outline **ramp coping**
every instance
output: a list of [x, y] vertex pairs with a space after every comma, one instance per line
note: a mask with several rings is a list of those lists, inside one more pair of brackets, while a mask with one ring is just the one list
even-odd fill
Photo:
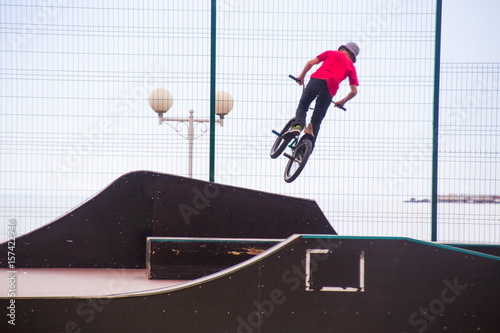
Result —
[[281, 242], [286, 239], [268, 238], [219, 238], [197, 237], [147, 237], [147, 241], [154, 240], [154, 241], [167, 242], [183, 241], [200, 242]]
[[370, 240], [368, 239], [377, 240], [395, 240], [404, 241], [422, 244], [423, 245], [436, 247], [445, 249], [453, 251], [485, 258], [500, 261], [500, 257], [479, 252], [460, 248], [455, 247], [451, 245], [447, 245], [439, 243], [427, 241], [419, 240], [411, 238], [405, 237], [389, 237], [367, 236], [349, 236], [327, 235], [302, 235], [303, 238], [308, 239], [320, 238], [343, 239], [351, 239]]

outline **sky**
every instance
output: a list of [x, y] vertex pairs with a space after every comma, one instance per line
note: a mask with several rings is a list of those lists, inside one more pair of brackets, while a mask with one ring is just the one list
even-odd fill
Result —
[[[330, 14], [339, 6], [354, 18], [350, 23], [345, 15], [318, 15], [308, 1], [288, 0], [265, 1], [219, 0], [218, 26], [223, 28], [218, 44], [222, 56], [218, 58], [218, 86], [231, 91], [235, 100], [233, 111], [227, 116], [223, 128], [216, 127], [218, 140], [215, 181], [289, 195], [319, 198], [318, 187], [326, 193], [318, 202], [336, 219], [350, 220], [376, 218], [398, 220], [403, 213], [390, 207], [372, 207], [365, 215], [347, 201], [351, 198], [364, 197], [402, 200], [414, 195], [421, 199], [429, 196], [431, 130], [432, 112], [420, 112], [432, 108], [433, 31], [431, 10], [432, 0], [323, 1]], [[207, 74], [209, 6], [207, 1], [165, 2], [143, 5], [134, 0], [108, 2], [105, 7], [98, 1], [75, 5], [70, 0], [53, 0], [54, 7], [24, 5], [15, 1], [0, 0], [6, 12], [0, 14], [0, 21], [21, 22], [25, 25], [0, 25], [4, 35], [22, 36], [18, 50], [3, 51], [2, 75], [11, 79], [0, 81], [4, 103], [0, 116], [10, 113], [0, 127], [6, 133], [0, 164], [0, 194], [16, 197], [7, 214], [15, 214], [28, 192], [32, 197], [47, 193], [58, 197], [57, 203], [43, 204], [43, 223], [55, 218], [48, 206], [57, 206], [60, 214], [101, 190], [119, 175], [148, 165], [148, 170], [186, 175], [185, 139], [177, 136], [167, 124], [160, 126], [147, 102], [147, 95], [158, 85], [168, 88], [174, 96], [174, 105], [167, 115], [178, 116], [193, 107], [196, 116], [207, 116], [208, 80]], [[291, 186], [282, 181], [283, 161], [274, 162], [268, 158], [270, 126], [278, 126], [289, 117], [302, 91], [287, 79], [287, 74], [298, 74], [306, 60], [334, 42], [358, 37], [362, 46], [357, 67], [368, 83], [359, 87], [360, 94], [349, 104], [347, 113], [330, 112], [323, 126], [322, 139], [303, 175]], [[500, 0], [443, 0], [441, 62], [500, 62], [500, 46], [492, 40], [500, 30], [496, 13], [500, 12]], [[207, 135], [195, 140], [195, 178], [207, 180], [207, 139]], [[394, 60], [393, 77], [380, 67]], [[280, 6], [287, 1], [298, 6], [288, 11]], [[459, 194], [471, 190], [481, 193], [484, 189], [458, 188]], [[414, 212], [415, 219], [426, 218], [428, 212]], [[321, 29], [320, 33], [311, 35], [308, 29]], [[77, 201], [67, 201], [73, 195], [79, 195]], [[40, 207], [34, 206], [33, 215], [39, 214]], [[262, 156], [249, 159], [258, 150]], [[135, 12], [128, 8], [148, 7]], [[248, 8], [256, 20], [249, 20]], [[326, 137], [329, 127], [334, 136]]]
[[443, 5], [442, 28], [442, 62], [500, 62], [500, 44], [498, 41], [498, 33], [500, 33], [500, 21], [497, 14], [500, 13], [500, 1], [494, 0], [444, 0]]

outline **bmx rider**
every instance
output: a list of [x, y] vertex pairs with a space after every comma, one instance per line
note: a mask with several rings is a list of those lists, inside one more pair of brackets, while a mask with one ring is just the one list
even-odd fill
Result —
[[312, 74], [310, 79], [301, 96], [296, 113], [294, 126], [290, 130], [284, 134], [284, 138], [292, 138], [298, 136], [305, 127], [307, 110], [314, 99], [316, 98], [316, 102], [313, 114], [311, 118], [311, 122], [304, 132], [312, 136], [311, 141], [314, 143], [317, 137], [321, 123], [338, 89], [341, 82], [349, 77], [350, 92], [342, 99], [333, 103], [338, 107], [342, 107], [350, 100], [357, 95], [358, 78], [354, 64], [359, 53], [359, 48], [357, 44], [353, 42], [349, 42], [344, 45], [339, 46], [338, 51], [326, 51], [307, 62], [298, 78], [300, 85], [303, 85], [306, 74], [313, 66], [322, 63], [320, 67]]

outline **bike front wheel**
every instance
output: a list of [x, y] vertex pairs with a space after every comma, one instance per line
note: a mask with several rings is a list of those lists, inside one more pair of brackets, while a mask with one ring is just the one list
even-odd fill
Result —
[[304, 168], [312, 151], [313, 145], [309, 139], [305, 139], [300, 141], [294, 151], [293, 155], [289, 157], [289, 160], [287, 164], [285, 169], [284, 178], [285, 182], [290, 183], [294, 181], [300, 174]]
[[284, 151], [291, 140], [292, 139], [284, 139], [283, 136], [286, 132], [290, 130], [294, 124], [295, 120], [295, 118], [291, 118], [283, 128], [276, 139], [271, 149], [270, 156], [274, 159], [280, 156], [283, 151]]

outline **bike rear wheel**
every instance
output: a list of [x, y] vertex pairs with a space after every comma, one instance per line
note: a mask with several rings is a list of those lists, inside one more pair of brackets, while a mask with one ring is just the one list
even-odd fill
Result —
[[295, 118], [291, 118], [287, 123], [280, 132], [271, 149], [270, 156], [274, 159], [280, 156], [283, 151], [284, 151], [291, 140], [292, 139], [285, 139], [281, 136], [285, 133], [291, 129], [295, 121]]
[[293, 155], [288, 158], [290, 158], [286, 166], [284, 176], [284, 180], [288, 183], [293, 182], [300, 174], [304, 168], [312, 151], [313, 145], [310, 140], [306, 138], [300, 141], [294, 151]]

